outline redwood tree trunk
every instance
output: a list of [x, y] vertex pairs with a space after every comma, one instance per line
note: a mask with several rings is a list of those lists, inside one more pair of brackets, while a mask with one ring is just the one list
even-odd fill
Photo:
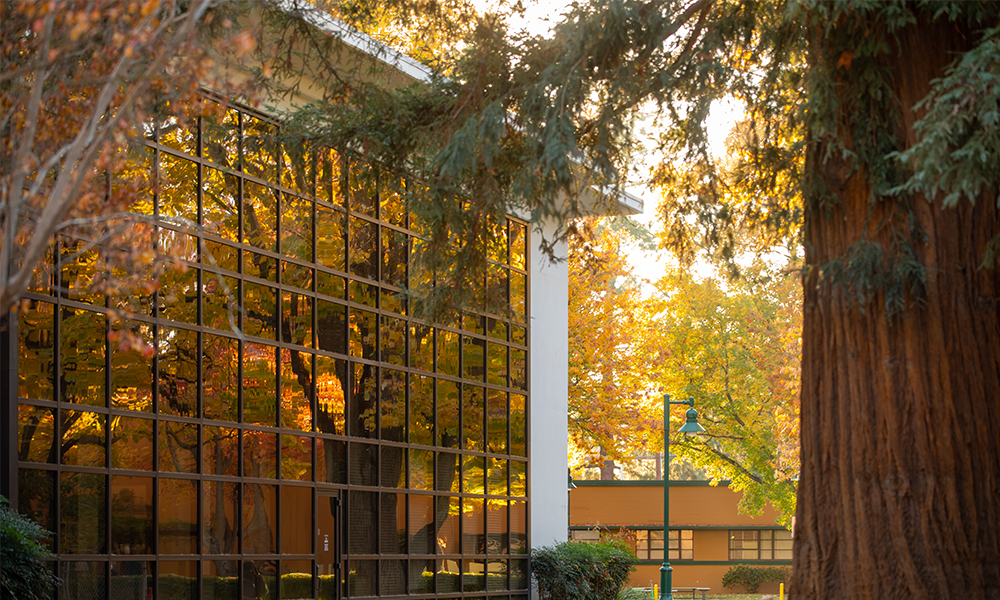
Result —
[[[805, 282], [801, 419], [802, 460], [791, 594], [795, 599], [1000, 599], [1000, 269], [978, 270], [987, 241], [1000, 231], [1000, 215], [994, 198], [981, 197], [947, 210], [938, 201], [912, 198], [913, 214], [927, 237], [916, 248], [930, 275], [924, 303], [889, 321], [883, 294], [859, 309], [844, 288], [821, 281], [814, 272]], [[814, 163], [823, 183], [839, 197], [841, 205], [828, 213], [813, 205], [807, 214], [806, 255], [808, 265], [821, 266], [839, 257], [862, 235], [888, 246], [888, 230], [873, 227], [893, 208], [880, 205], [869, 215], [869, 187], [863, 170], [850, 176], [842, 166]], [[901, 143], [912, 145], [913, 106], [929, 92], [929, 84], [971, 40], [948, 25], [917, 25], [901, 33], [892, 69], [896, 91], [902, 106]], [[823, 148], [813, 148], [813, 160]]]

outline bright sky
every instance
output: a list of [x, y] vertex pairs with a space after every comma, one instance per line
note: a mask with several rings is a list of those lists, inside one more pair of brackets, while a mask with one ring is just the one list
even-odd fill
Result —
[[[525, 11], [523, 17], [511, 19], [509, 23], [511, 31], [524, 30], [531, 34], [544, 35], [556, 24], [571, 2], [567, 0], [523, 0]], [[743, 112], [739, 102], [733, 101], [713, 104], [708, 123], [709, 144], [714, 157], [725, 156], [725, 141], [732, 128]], [[661, 253], [650, 253], [635, 247], [629, 254], [630, 262], [634, 266], [636, 275], [650, 281], [655, 281], [663, 275], [667, 262], [667, 257]], [[643, 199], [645, 213], [633, 218], [655, 232], [658, 227], [656, 214], [659, 198], [655, 191], [640, 185], [627, 186], [629, 192]], [[480, 11], [487, 11], [508, 0], [471, 0]], [[694, 266], [694, 270], [701, 278], [712, 275], [712, 268], [707, 263]], [[638, 165], [639, 172], [645, 174], [649, 172], [650, 165]]]

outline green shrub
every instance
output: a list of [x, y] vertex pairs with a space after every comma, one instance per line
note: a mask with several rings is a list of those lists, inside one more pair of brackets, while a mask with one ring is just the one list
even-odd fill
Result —
[[33, 600], [50, 597], [54, 586], [58, 583], [50, 564], [43, 561], [51, 556], [42, 544], [47, 539], [49, 532], [30, 520], [8, 508], [6, 498], [0, 496], [0, 598], [16, 598], [20, 600]]
[[623, 544], [614, 542], [596, 544], [572, 542], [564, 542], [556, 546], [538, 549], [532, 552], [532, 572], [538, 586], [540, 600], [614, 600], [627, 581], [637, 559]]
[[723, 586], [729, 588], [739, 585], [743, 585], [748, 593], [756, 593], [762, 583], [773, 582], [787, 582], [790, 577], [790, 568], [777, 566], [761, 566], [741, 564], [729, 569], [722, 579]]

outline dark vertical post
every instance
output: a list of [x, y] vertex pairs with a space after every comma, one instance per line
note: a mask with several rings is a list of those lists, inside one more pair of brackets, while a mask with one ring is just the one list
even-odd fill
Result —
[[[664, 561], [660, 569], [660, 595], [663, 600], [672, 600], [672, 568], [669, 563], [669, 486], [670, 468], [669, 435], [670, 398], [669, 394], [664, 394], [663, 415], [664, 444], [663, 495], [663, 545]], [[650, 540], [650, 550], [652, 545], [652, 540]]]
[[17, 384], [18, 378], [17, 349], [17, 317], [13, 312], [9, 311], [0, 317], [0, 494], [9, 499], [11, 508], [17, 510], [18, 499], [17, 478]]

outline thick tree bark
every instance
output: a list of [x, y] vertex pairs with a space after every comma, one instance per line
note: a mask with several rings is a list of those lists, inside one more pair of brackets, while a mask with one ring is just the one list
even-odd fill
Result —
[[[927, 237], [916, 248], [930, 275], [923, 306], [911, 307], [902, 318], [888, 319], [883, 294], [859, 308], [844, 288], [819, 280], [815, 270], [805, 280], [801, 421], [802, 450], [792, 596], [797, 599], [1000, 599], [1000, 269], [978, 270], [987, 241], [1000, 231], [1000, 212], [993, 197], [981, 197], [952, 209], [912, 197], [912, 214]], [[870, 210], [865, 170], [848, 176], [842, 166], [822, 165], [814, 163], [824, 184], [837, 195], [842, 204], [828, 213], [818, 206], [808, 207], [806, 239], [806, 263], [817, 268], [840, 256], [863, 235], [888, 247], [889, 230], [872, 225], [889, 216], [890, 202]], [[902, 109], [901, 140], [907, 147], [914, 142], [912, 125], [918, 116], [910, 109], [928, 93], [931, 79], [942, 76], [948, 63], [974, 39], [945, 24], [912, 27], [902, 32], [892, 71]], [[812, 148], [814, 159], [823, 148]]]

